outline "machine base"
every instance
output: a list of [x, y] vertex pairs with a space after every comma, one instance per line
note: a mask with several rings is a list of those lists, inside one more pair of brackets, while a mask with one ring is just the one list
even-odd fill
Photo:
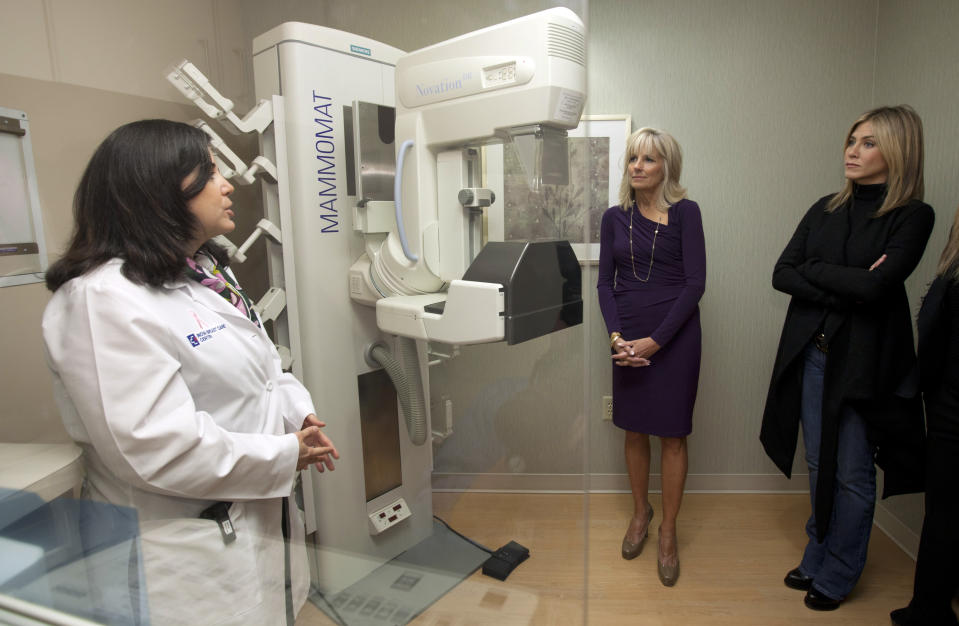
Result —
[[378, 568], [349, 587], [330, 597], [324, 597], [314, 589], [309, 600], [336, 622], [351, 626], [406, 624], [480, 567], [489, 555], [452, 532], [441, 523], [434, 521], [432, 535]]

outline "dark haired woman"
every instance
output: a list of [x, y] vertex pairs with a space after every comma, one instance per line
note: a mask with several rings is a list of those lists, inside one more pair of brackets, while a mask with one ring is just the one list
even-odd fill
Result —
[[921, 387], [926, 410], [927, 432], [925, 513], [914, 580], [914, 594], [909, 606], [891, 612], [892, 623], [898, 626], [956, 626], [959, 622], [952, 608], [952, 601], [959, 589], [959, 483], [956, 479], [959, 474], [959, 210], [957, 210], [946, 246], [941, 255], [936, 276], [925, 297], [918, 317], [918, 352]]
[[804, 603], [813, 610], [835, 610], [854, 587], [864, 568], [875, 503], [875, 460], [886, 470], [884, 496], [921, 490], [923, 423], [916, 387], [909, 375], [915, 362], [911, 317], [904, 282], [921, 258], [935, 219], [932, 208], [923, 202], [923, 143], [921, 118], [909, 106], [875, 108], [858, 118], [847, 133], [844, 154], [845, 188], [820, 199], [808, 210], [774, 268], [773, 287], [791, 295], [763, 417], [761, 440], [769, 457], [789, 477], [801, 422], [808, 466], [812, 512], [806, 525], [808, 540], [800, 565], [785, 576], [786, 586], [806, 591]]
[[84, 173], [74, 199], [75, 227], [67, 252], [47, 272], [47, 284], [54, 294], [43, 316], [43, 334], [57, 401], [68, 433], [84, 449], [87, 471], [85, 497], [137, 510], [150, 617], [153, 623], [285, 623], [288, 609], [299, 610], [309, 586], [305, 550], [290, 549], [291, 584], [284, 575], [284, 533], [301, 545], [303, 532], [290, 496], [298, 470], [311, 466], [332, 469], [338, 451], [321, 431], [308, 391], [281, 368], [277, 352], [228, 266], [225, 254], [209, 239], [234, 230], [230, 185], [216, 169], [205, 133], [188, 125], [164, 120], [145, 120], [118, 128], [98, 147]]

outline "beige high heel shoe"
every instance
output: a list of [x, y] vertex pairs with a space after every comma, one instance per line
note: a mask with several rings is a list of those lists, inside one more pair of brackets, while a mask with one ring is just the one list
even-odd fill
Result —
[[675, 564], [669, 565], [664, 564], [663, 559], [663, 549], [662, 536], [661, 532], [659, 536], [657, 562], [659, 579], [664, 586], [671, 587], [675, 585], [678, 579], [680, 571], [680, 565], [678, 553], [678, 538], [677, 541], [677, 551]]
[[630, 542], [625, 535], [622, 544], [622, 557], [627, 560], [631, 560], [639, 555], [649, 533], [649, 526], [654, 514], [653, 508], [647, 502], [647, 520], [646, 527], [642, 535], [636, 543]]

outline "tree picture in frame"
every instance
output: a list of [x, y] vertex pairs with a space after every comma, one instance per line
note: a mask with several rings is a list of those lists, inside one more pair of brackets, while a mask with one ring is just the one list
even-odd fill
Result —
[[599, 230], [603, 211], [617, 202], [618, 190], [621, 178], [626, 139], [631, 129], [631, 120], [629, 115], [604, 115], [600, 116], [584, 116], [577, 128], [569, 131], [567, 144], [569, 167], [569, 185], [540, 185], [539, 189], [531, 189], [519, 160], [511, 146], [504, 148], [504, 227], [506, 240], [564, 239], [570, 242], [580, 262], [598, 261], [599, 252]]

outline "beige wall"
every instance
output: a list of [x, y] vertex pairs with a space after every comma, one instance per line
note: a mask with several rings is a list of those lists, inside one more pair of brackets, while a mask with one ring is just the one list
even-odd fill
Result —
[[252, 68], [242, 60], [249, 55], [250, 42], [243, 36], [241, 20], [231, 0], [164, 0], [160, 2], [117, 0], [0, 0], [0, 51], [0, 73], [97, 88], [105, 91], [182, 102], [182, 97], [162, 77], [163, 69], [182, 58], [188, 58], [204, 71], [223, 93], [233, 97], [252, 93]]

